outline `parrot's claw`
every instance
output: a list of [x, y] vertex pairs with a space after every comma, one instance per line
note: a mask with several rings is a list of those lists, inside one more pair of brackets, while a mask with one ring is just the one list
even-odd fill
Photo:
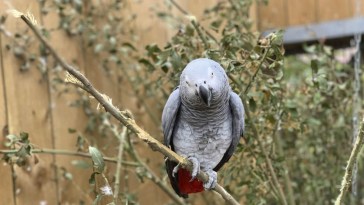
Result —
[[195, 157], [189, 156], [191, 157], [186, 158], [192, 163], [193, 166], [192, 167], [191, 174], [191, 178], [190, 182], [191, 182], [196, 178], [200, 171], [200, 164], [197, 158]]
[[177, 165], [173, 168], [172, 175], [174, 177], [175, 177], [175, 173], [176, 175], [181, 166], [179, 163], [178, 165]]
[[210, 169], [205, 171], [208, 176], [208, 180], [207, 182], [203, 184], [204, 189], [206, 190], [210, 190], [216, 187], [217, 181], [217, 173], [214, 171]]

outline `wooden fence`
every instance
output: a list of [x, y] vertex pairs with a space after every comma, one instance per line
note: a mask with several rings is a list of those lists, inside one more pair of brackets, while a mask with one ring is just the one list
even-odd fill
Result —
[[[77, 98], [77, 94], [73, 91], [60, 95], [52, 86], [50, 80], [54, 78], [52, 72], [41, 72], [34, 62], [29, 68], [21, 69], [23, 54], [14, 55], [14, 35], [27, 29], [22, 21], [8, 16], [5, 24], [1, 24], [0, 47], [0, 127], [2, 131], [1, 144], [5, 141], [5, 136], [10, 133], [17, 134], [22, 131], [28, 132], [32, 143], [42, 148], [76, 150], [75, 145], [77, 134], [69, 133], [69, 128], [82, 131], [86, 124], [86, 117], [83, 110], [68, 105]], [[75, 157], [41, 154], [36, 158], [30, 158], [27, 166], [20, 168], [14, 165], [14, 170], [8, 165], [0, 164], [0, 204], [52, 204], [56, 204], [57, 200], [63, 204], [79, 204], [80, 199], [84, 200], [86, 204], [92, 204], [92, 199], [89, 194], [88, 178], [91, 174], [91, 170], [81, 170], [70, 163]], [[103, 69], [99, 69], [98, 59], [94, 57], [93, 51], [86, 49], [83, 43], [70, 38], [62, 31], [54, 31], [51, 37], [50, 42], [66, 61], [75, 65], [89, 78], [96, 88], [110, 96], [115, 104], [121, 107], [130, 109], [136, 116], [137, 121], [148, 131], [160, 136], [159, 128], [149, 123], [150, 121], [138, 107], [132, 91], [125, 81], [112, 76], [108, 76]], [[253, 18], [257, 20], [256, 29], [263, 30], [270, 28], [317, 22], [333, 19], [340, 19], [354, 16], [355, 0], [270, 0], [270, 5], [255, 4], [251, 10]], [[176, 32], [159, 19], [150, 8], [158, 4], [163, 5], [163, 1], [145, 1], [138, 2], [129, 1], [130, 12], [135, 12], [137, 16], [134, 26], [140, 38], [138, 48], [142, 48], [146, 45], [155, 42], [162, 45]], [[47, 28], [57, 28], [59, 15], [51, 12], [46, 15], [41, 12], [38, 0], [14, 0], [12, 1], [0, 1], [0, 15], [5, 16], [10, 3], [15, 8], [22, 11], [30, 10], [41, 25]], [[140, 204], [165, 204], [168, 197], [151, 182], [147, 182], [141, 185], [134, 176], [130, 189], [139, 193]], [[206, 8], [219, 0], [187, 0], [179, 2], [182, 7], [198, 18]], [[147, 156], [152, 159], [152, 167], [159, 167], [163, 162], [163, 158], [160, 154], [152, 152], [142, 144], [140, 150], [142, 156]], [[53, 170], [56, 165], [63, 168], [73, 175], [73, 180], [66, 180]], [[40, 48], [34, 37], [27, 51], [35, 52]], [[53, 63], [50, 58], [38, 59], [50, 68]], [[105, 150], [104, 153], [109, 156], [115, 156], [115, 150]], [[100, 139], [99, 143], [108, 143]], [[111, 172], [116, 167], [110, 166]], [[17, 177], [12, 177], [13, 171]], [[364, 0], [361, 5], [364, 9]], [[1, 150], [6, 148], [0, 145]]]

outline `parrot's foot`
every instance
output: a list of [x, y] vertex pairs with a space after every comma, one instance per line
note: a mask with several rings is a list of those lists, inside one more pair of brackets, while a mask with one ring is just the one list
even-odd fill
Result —
[[[196, 178], [200, 171], [200, 164], [197, 158], [195, 157], [191, 157], [191, 156], [187, 158], [192, 164], [191, 177], [190, 183], [191, 182]], [[177, 171], [181, 168], [181, 164], [179, 164], [174, 167], [172, 172], [172, 176], [175, 177], [175, 175], [179, 172]]]
[[191, 157], [186, 158], [192, 163], [191, 178], [190, 182], [191, 182], [196, 178], [200, 171], [200, 164], [197, 158], [195, 157], [189, 156]]
[[205, 189], [206, 190], [210, 190], [216, 187], [217, 181], [217, 173], [214, 171], [210, 169], [209, 170], [205, 170], [205, 171], [208, 176], [208, 180], [207, 182], [203, 184], [203, 186]]
[[178, 165], [177, 165], [173, 168], [172, 175], [174, 177], [175, 177], [175, 173], [176, 175], [181, 166], [179, 163]]

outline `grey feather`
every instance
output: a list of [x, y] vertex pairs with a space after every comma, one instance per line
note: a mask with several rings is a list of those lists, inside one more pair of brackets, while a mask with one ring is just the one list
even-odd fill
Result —
[[170, 146], [171, 142], [171, 135], [172, 135], [175, 122], [176, 118], [177, 117], [181, 102], [179, 88], [177, 87], [171, 94], [168, 99], [163, 110], [162, 117], [162, 125], [164, 137], [164, 143], [166, 146]]
[[213, 170], [217, 171], [230, 159], [234, 152], [239, 142], [240, 137], [243, 136], [245, 123], [244, 125], [244, 117], [245, 113], [243, 104], [240, 98], [236, 93], [232, 92], [230, 94], [230, 98], [229, 103], [232, 115], [232, 125], [233, 129], [232, 136], [232, 141], [230, 146], [219, 163]]
[[[180, 84], [178, 88], [172, 92], [167, 101], [162, 114], [162, 125], [164, 137], [164, 144], [183, 157], [192, 157], [197, 159], [202, 170], [211, 173], [218, 170], [230, 159], [238, 144], [240, 138], [244, 131], [244, 108], [241, 100], [238, 95], [232, 92], [225, 72], [221, 66], [215, 61], [208, 59], [197, 59], [190, 62], [183, 71], [180, 77]], [[180, 193], [178, 185], [178, 176], [172, 177], [173, 169], [177, 164], [167, 159], [166, 160], [166, 167], [172, 186], [178, 195], [186, 197], [186, 194]]]

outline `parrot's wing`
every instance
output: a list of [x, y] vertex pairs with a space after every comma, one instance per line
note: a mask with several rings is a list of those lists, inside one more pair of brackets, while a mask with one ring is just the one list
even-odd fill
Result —
[[178, 86], [171, 94], [168, 99], [163, 110], [162, 117], [162, 126], [164, 137], [164, 144], [167, 146], [171, 146], [171, 138], [176, 119], [178, 114], [181, 103], [180, 95], [179, 92], [180, 92]]
[[232, 92], [230, 94], [230, 98], [229, 102], [230, 106], [230, 110], [232, 115], [232, 140], [231, 144], [225, 153], [222, 159], [219, 163], [213, 170], [217, 171], [230, 159], [234, 152], [239, 142], [240, 137], [243, 135], [244, 131], [244, 117], [245, 113], [243, 104], [240, 98], [236, 93]]
[[[179, 91], [179, 87], [173, 91], [169, 97], [163, 110], [162, 117], [162, 125], [164, 137], [164, 144], [169, 147], [173, 150], [173, 143], [172, 136], [175, 123], [178, 115], [181, 102]], [[173, 170], [177, 165], [177, 163], [176, 163], [167, 159], [165, 160], [166, 170], [172, 186], [175, 191], [179, 196], [187, 198], [187, 195], [183, 194], [181, 194], [178, 185], [178, 180], [177, 182], [178, 177], [176, 173], [174, 177], [173, 175]]]

